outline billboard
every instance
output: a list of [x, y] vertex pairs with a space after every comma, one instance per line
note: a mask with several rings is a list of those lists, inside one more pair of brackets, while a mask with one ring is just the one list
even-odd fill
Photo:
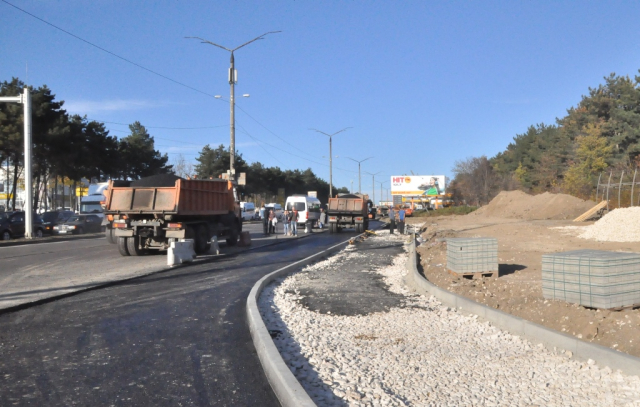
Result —
[[405, 175], [401, 176], [391, 176], [390, 184], [391, 184], [391, 195], [412, 196], [433, 196], [445, 194], [446, 182], [446, 177], [443, 175], [416, 175], [408, 176]]

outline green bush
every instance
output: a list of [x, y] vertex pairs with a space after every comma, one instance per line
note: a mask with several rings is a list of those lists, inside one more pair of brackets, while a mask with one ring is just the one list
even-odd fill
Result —
[[474, 211], [478, 208], [477, 207], [465, 206], [454, 206], [450, 207], [442, 208], [435, 210], [417, 210], [413, 211], [413, 217], [427, 217], [438, 216], [461, 215], [465, 215]]

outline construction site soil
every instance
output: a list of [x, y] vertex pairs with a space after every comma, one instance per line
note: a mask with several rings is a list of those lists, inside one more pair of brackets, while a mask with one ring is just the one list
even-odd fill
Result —
[[[430, 217], [421, 228], [421, 235], [424, 240], [417, 250], [424, 275], [431, 282], [438, 286], [486, 305], [573, 336], [623, 352], [640, 357], [640, 309], [628, 309], [617, 311], [592, 309], [562, 301], [545, 299], [542, 294], [541, 269], [543, 254], [583, 249], [632, 252], [640, 253], [640, 241], [614, 242], [580, 238], [594, 222], [572, 222], [572, 220], [596, 204], [566, 195], [548, 193], [532, 196], [519, 191], [501, 193], [488, 205], [471, 214], [462, 216]], [[446, 243], [444, 239], [450, 237], [495, 237], [498, 241], [499, 277], [474, 279], [459, 278], [448, 273], [446, 269]], [[407, 222], [417, 224], [425, 222], [422, 218], [409, 218]], [[640, 216], [634, 222], [640, 224]]]

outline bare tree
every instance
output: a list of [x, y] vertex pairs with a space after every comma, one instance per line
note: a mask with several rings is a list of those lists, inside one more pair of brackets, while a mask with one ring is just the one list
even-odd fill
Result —
[[485, 155], [480, 157], [470, 157], [464, 160], [456, 161], [452, 170], [455, 175], [454, 181], [459, 192], [469, 204], [482, 205], [487, 203], [496, 195], [500, 182], [500, 178], [494, 171], [489, 161]]
[[185, 178], [194, 174], [194, 165], [190, 162], [186, 161], [185, 157], [181, 154], [177, 154], [179, 155], [172, 161], [173, 170], [174, 174], [180, 177]]

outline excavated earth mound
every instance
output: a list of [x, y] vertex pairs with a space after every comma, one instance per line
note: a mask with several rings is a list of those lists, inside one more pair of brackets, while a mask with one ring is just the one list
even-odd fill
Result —
[[640, 241], [640, 207], [624, 208], [616, 209], [610, 212], [593, 224], [585, 228], [585, 231], [578, 237], [586, 239], [593, 239], [599, 241], [622, 242], [636, 242]]
[[555, 194], [547, 192], [537, 195], [530, 195], [521, 191], [517, 190], [515, 191], [502, 191], [487, 205], [482, 207], [467, 216], [474, 216], [495, 217], [530, 220], [540, 220], [544, 219], [563, 220], [572, 220], [593, 207], [595, 203], [564, 194]]

